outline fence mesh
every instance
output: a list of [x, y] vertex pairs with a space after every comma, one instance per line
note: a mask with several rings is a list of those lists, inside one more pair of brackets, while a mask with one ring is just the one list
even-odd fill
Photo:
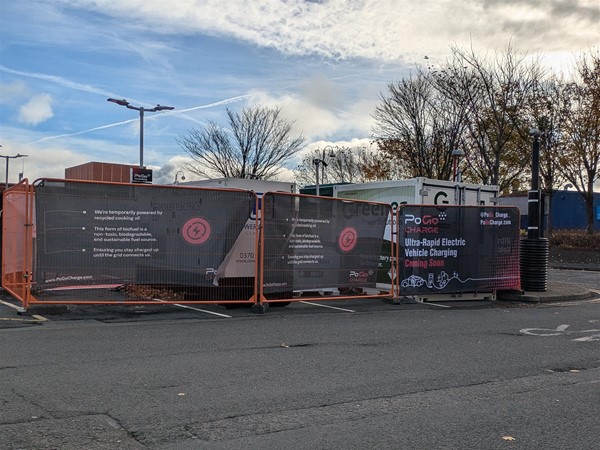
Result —
[[281, 193], [268, 193], [263, 197], [262, 224], [263, 265], [262, 270], [262, 295], [266, 301], [283, 299], [290, 300], [301, 294], [305, 297], [328, 295], [335, 297], [344, 297], [348, 294], [379, 295], [375, 285], [382, 247], [385, 227], [392, 210], [388, 204]]
[[252, 301], [255, 290], [256, 261], [248, 254], [244, 260], [240, 247], [250, 248], [254, 254], [257, 243], [256, 239], [240, 244], [239, 239], [247, 227], [255, 228], [256, 195], [248, 191], [123, 184], [98, 183], [58, 180], [43, 180], [35, 186], [35, 209], [36, 217], [34, 295], [36, 301], [53, 302], [79, 301], [122, 302], [160, 299], [164, 301], [193, 302]]

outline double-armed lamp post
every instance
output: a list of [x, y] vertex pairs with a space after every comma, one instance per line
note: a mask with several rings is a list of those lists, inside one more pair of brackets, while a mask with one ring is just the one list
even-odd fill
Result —
[[158, 104], [152, 108], [137, 107], [132, 105], [125, 99], [120, 99], [108, 98], [107, 101], [115, 103], [121, 106], [124, 106], [129, 109], [135, 110], [139, 112], [140, 120], [140, 160], [139, 167], [144, 168], [143, 161], [144, 130], [143, 120], [145, 112], [155, 112], [168, 110], [172, 110], [175, 108], [170, 106], [165, 106]]
[[[20, 158], [24, 157], [28, 157], [28, 155], [17, 154], [12, 156], [6, 155], [0, 155], [0, 157], [5, 159], [6, 161], [5, 183], [5, 189], [8, 189], [9, 183], [8, 184], [9, 170], [9, 160], [12, 159]], [[1, 144], [0, 147], [2, 147]]]
[[335, 155], [332, 147], [328, 145], [322, 151], [322, 158], [314, 158], [313, 163], [316, 169], [315, 171], [316, 181], [315, 188], [316, 186], [316, 195], [319, 196], [320, 194], [320, 187], [319, 168], [320, 164], [322, 167], [322, 181], [324, 181], [325, 175], [325, 168], [328, 166], [325, 160], [326, 156], [326, 151], [329, 150], [329, 154], [327, 156], [334, 159]]

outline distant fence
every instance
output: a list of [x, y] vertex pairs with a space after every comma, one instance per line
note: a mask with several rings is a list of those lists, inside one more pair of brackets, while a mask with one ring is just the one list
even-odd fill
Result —
[[517, 208], [404, 205], [393, 213], [389, 204], [276, 192], [265, 193], [261, 198], [246, 190], [41, 179], [30, 185], [26, 180], [4, 192], [2, 267], [2, 285], [26, 307], [35, 304], [57, 304], [233, 303], [262, 304], [317, 299], [378, 298], [443, 293], [482, 292], [519, 288], [519, 217]]

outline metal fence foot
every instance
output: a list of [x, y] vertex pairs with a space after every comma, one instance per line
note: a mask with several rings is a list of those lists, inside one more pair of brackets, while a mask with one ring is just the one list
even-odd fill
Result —
[[256, 314], [264, 314], [268, 311], [269, 307], [269, 303], [255, 303], [252, 307], [252, 312]]

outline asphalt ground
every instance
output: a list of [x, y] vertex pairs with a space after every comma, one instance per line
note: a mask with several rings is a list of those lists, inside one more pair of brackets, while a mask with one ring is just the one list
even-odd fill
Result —
[[[23, 449], [322, 449], [543, 449], [596, 448], [599, 440], [600, 370], [600, 298], [539, 304], [481, 301], [391, 305], [380, 301], [355, 300], [325, 303], [337, 310], [303, 302], [257, 315], [245, 308], [229, 310], [213, 306], [206, 310], [230, 314], [229, 318], [173, 306], [147, 313], [133, 312], [137, 308], [88, 306], [45, 315], [44, 323], [0, 330], [0, 448]], [[553, 275], [596, 286], [599, 278], [583, 272], [561, 272]]]

